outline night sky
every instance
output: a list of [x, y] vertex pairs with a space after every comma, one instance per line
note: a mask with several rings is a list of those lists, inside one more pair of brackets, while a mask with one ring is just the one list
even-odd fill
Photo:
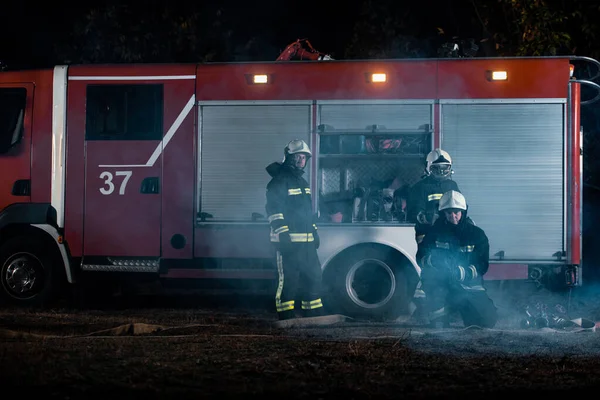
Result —
[[[308, 38], [317, 50], [331, 54], [337, 59], [343, 59], [345, 50], [352, 38], [355, 25], [359, 20], [364, 20], [365, 0], [347, 0], [343, 2], [319, 1], [312, 0], [283, 2], [274, 0], [263, 0], [259, 2], [245, 2], [227, 0], [216, 3], [206, 2], [168, 2], [169, 7], [187, 12], [222, 8], [229, 29], [234, 30], [234, 37], [230, 40], [241, 43], [255, 36], [259, 39], [261, 50], [252, 54], [252, 61], [273, 61], [284, 47], [298, 38]], [[107, 0], [92, 0], [84, 2], [56, 1], [39, 5], [30, 0], [6, 0], [1, 9], [2, 16], [0, 50], [0, 60], [13, 68], [49, 67], [60, 62], [53, 53], [53, 44], [68, 43], [67, 35], [73, 31], [76, 23], [83, 20], [90, 9], [110, 4], [125, 4]], [[416, 2], [398, 2], [393, 6], [404, 16], [406, 33], [416, 36], [435, 37], [437, 32], [436, 26], [443, 26], [447, 33], [465, 35], [475, 33], [467, 19], [471, 14], [463, 12], [461, 0], [425, 1]], [[140, 14], [156, 12], [165, 6], [163, 1], [150, 1], [141, 3], [133, 2], [127, 3], [138, 10]], [[384, 2], [376, 2], [382, 10], [378, 18], [386, 18], [385, 13], [394, 11], [386, 6]]]

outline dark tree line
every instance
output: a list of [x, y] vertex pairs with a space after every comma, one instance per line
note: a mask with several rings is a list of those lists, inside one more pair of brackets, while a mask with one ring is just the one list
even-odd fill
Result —
[[[599, 32], [600, 2], [592, 0], [459, 0], [441, 1], [425, 5], [421, 2], [408, 5], [403, 2], [367, 0], [363, 5], [360, 19], [356, 23], [354, 32], [346, 53], [347, 57], [430, 57], [435, 56], [435, 44], [454, 37], [473, 38], [480, 47], [479, 56], [550, 56], [576, 53], [594, 57], [600, 56], [600, 46], [595, 41]], [[442, 17], [430, 22], [428, 6], [442, 8]]]
[[[42, 13], [33, 13], [26, 0], [8, 3], [3, 9], [3, 23], [0, 27], [4, 39], [0, 44], [0, 59], [21, 65], [27, 59], [31, 67], [48, 66], [60, 63], [272, 61], [287, 44], [298, 38], [307, 37], [318, 50], [331, 54], [336, 59], [355, 59], [437, 57], [441, 44], [457, 39], [472, 39], [478, 50], [475, 56], [543, 56], [577, 54], [600, 58], [600, 46], [596, 42], [600, 26], [600, 0], [433, 0], [409, 1], [385, 0], [346, 0], [344, 4], [330, 10], [317, 0], [291, 0], [285, 3], [274, 0], [263, 0], [260, 4], [223, 0], [219, 2], [188, 2], [149, 0], [146, 6], [132, 5], [114, 0], [91, 0], [61, 9], [52, 8]], [[3, 46], [19, 56], [9, 58]]]
[[[324, 52], [335, 51], [334, 59], [435, 57], [441, 44], [454, 38], [472, 38], [479, 48], [476, 56], [546, 56], [577, 53], [595, 57], [600, 57], [600, 45], [596, 44], [600, 18], [600, 2], [592, 0], [462, 0], [403, 2], [388, 0], [366, 0], [357, 3], [359, 12], [337, 20], [332, 20], [334, 28], [340, 29], [340, 22], [346, 22], [350, 32], [340, 30], [335, 36], [343, 50], [322, 48], [326, 41], [319, 43], [313, 38], [309, 38], [318, 49]], [[115, 2], [94, 7], [75, 18], [72, 29], [56, 42], [54, 56], [56, 62], [88, 63], [93, 62], [172, 62], [267, 61], [274, 60], [283, 48], [298, 37], [281, 37], [281, 24], [324, 24], [311, 9], [297, 9], [287, 15], [285, 6], [269, 1], [263, 8], [270, 9], [273, 17], [268, 18], [252, 8], [240, 9], [240, 5], [214, 5], [210, 4], [184, 6], [168, 3], [150, 6], [144, 9]], [[331, 30], [331, 26], [325, 26], [322, 31]], [[303, 26], [296, 35], [301, 37]]]

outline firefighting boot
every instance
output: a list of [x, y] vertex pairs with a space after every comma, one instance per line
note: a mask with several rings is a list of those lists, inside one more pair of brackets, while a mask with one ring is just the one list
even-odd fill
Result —
[[436, 329], [445, 329], [450, 327], [450, 316], [447, 308], [443, 307], [430, 313], [429, 314], [429, 327]]
[[304, 309], [303, 312], [303, 317], [318, 317], [327, 315], [323, 307], [318, 307], [320, 308], [312, 309]]
[[426, 305], [426, 298], [420, 298], [414, 297], [412, 301], [409, 305], [410, 323], [416, 325], [426, 325], [428, 321], [428, 315]]
[[450, 324], [448, 316], [444, 316], [433, 320], [430, 320], [429, 327], [433, 329], [446, 329], [450, 327]]

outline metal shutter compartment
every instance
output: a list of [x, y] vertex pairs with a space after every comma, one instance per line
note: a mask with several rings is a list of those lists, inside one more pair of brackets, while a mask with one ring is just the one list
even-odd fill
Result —
[[[310, 105], [203, 105], [201, 109], [201, 160], [200, 174], [201, 200], [200, 211], [214, 215], [209, 221], [251, 221], [252, 212], [261, 213], [265, 218], [266, 186], [271, 178], [265, 169], [271, 162], [282, 160], [284, 148], [289, 141], [296, 138], [302, 139], [309, 143], [310, 125]], [[308, 164], [304, 176], [309, 181], [310, 169]]]
[[564, 133], [562, 104], [442, 104], [442, 148], [450, 153], [453, 159], [454, 178], [467, 200], [470, 216], [486, 233], [490, 241], [490, 257], [494, 259], [494, 253], [504, 250], [506, 260], [552, 260], [555, 252], [563, 250], [563, 143]]
[[320, 124], [330, 125], [337, 130], [357, 130], [364, 129], [370, 125], [383, 125], [387, 130], [395, 129], [408, 130], [412, 129], [416, 130], [426, 124], [431, 125], [432, 112], [430, 104], [324, 104], [320, 106]]

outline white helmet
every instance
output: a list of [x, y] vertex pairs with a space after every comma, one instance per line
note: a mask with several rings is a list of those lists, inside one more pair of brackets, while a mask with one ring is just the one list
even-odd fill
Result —
[[452, 168], [452, 159], [449, 153], [439, 148], [437, 148], [429, 153], [426, 158], [426, 172], [427, 176], [432, 175], [437, 178], [447, 178], [453, 173]]
[[444, 193], [439, 202], [438, 208], [440, 212], [447, 209], [459, 209], [465, 211], [467, 210], [467, 206], [465, 197], [458, 191], [451, 190], [445, 193]]
[[301, 153], [305, 153], [308, 158], [312, 156], [309, 146], [302, 140], [298, 139], [294, 139], [288, 143], [284, 150], [284, 162], [288, 155], [291, 155]]

